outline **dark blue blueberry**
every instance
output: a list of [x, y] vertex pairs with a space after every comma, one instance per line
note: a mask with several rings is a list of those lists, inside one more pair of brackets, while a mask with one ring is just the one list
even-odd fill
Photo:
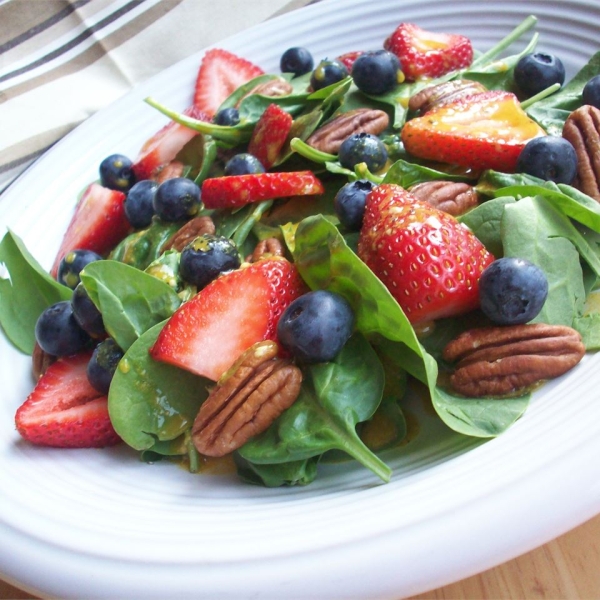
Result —
[[484, 270], [479, 281], [480, 306], [483, 313], [496, 324], [503, 325], [514, 325], [527, 323], [536, 317], [542, 309], [548, 293], [548, 281], [543, 271], [536, 265], [524, 259], [509, 257], [505, 257], [496, 260]]
[[330, 60], [326, 59], [321, 61], [313, 71], [310, 81], [311, 88], [315, 91], [341, 81], [349, 75], [348, 70], [344, 64], [337, 60]]
[[309, 50], [303, 47], [293, 47], [286, 50], [281, 57], [280, 62], [280, 68], [282, 73], [293, 73], [295, 77], [311, 72], [314, 66], [314, 61], [312, 55]]
[[89, 263], [102, 260], [102, 256], [92, 251], [84, 249], [75, 249], [67, 253], [60, 262], [57, 273], [57, 281], [62, 284], [74, 290], [80, 282], [80, 273]]
[[92, 337], [97, 338], [102, 337], [106, 334], [101, 313], [91, 299], [83, 283], [79, 283], [75, 289], [72, 296], [71, 301], [74, 317], [77, 322], [83, 330], [87, 332]]
[[396, 55], [386, 50], [378, 50], [380, 51], [366, 52], [360, 55], [355, 61], [352, 67], [352, 75], [354, 82], [359, 89], [366, 94], [377, 95], [384, 94], [394, 89], [402, 80], [402, 75], [400, 61]]
[[238, 109], [234, 107], [228, 107], [230, 108], [225, 108], [217, 112], [213, 119], [214, 123], [221, 126], [233, 126], [237, 125], [240, 121], [240, 117]]
[[583, 104], [590, 105], [596, 108], [600, 109], [600, 75], [597, 75], [589, 80], [584, 87], [582, 93], [582, 98]]
[[520, 59], [514, 69], [514, 80], [520, 91], [527, 97], [531, 97], [556, 83], [563, 84], [565, 79], [565, 69], [561, 60], [557, 57], [550, 54], [537, 52], [537, 53], [527, 54]]
[[224, 172], [225, 176], [264, 173], [265, 170], [261, 162], [254, 155], [247, 153], [242, 153], [235, 155], [225, 164]]
[[56, 356], [65, 356], [78, 353], [90, 342], [90, 337], [79, 325], [74, 317], [71, 301], [62, 301], [51, 306], [42, 312], [36, 323], [35, 330], [36, 340], [44, 352]]
[[103, 394], [108, 394], [109, 388], [118, 364], [124, 354], [122, 350], [112, 338], [108, 338], [97, 345], [87, 366], [87, 377], [90, 384], [99, 392]]
[[278, 323], [277, 334], [280, 343], [299, 361], [303, 363], [314, 363], [330, 361], [334, 359], [341, 350], [353, 332], [355, 320], [353, 310], [345, 299], [338, 294], [328, 291], [320, 290], [307, 293], [293, 301], [283, 313]]
[[158, 186], [154, 198], [154, 209], [159, 218], [165, 221], [175, 221], [186, 220], [196, 215], [200, 207], [200, 190], [199, 186], [189, 179], [182, 177], [177, 177], [165, 181]]
[[576, 176], [578, 160], [575, 150], [571, 143], [562, 137], [554, 136], [542, 136], [529, 141], [519, 155], [515, 171], [532, 175], [541, 179], [558, 183], [570, 184]]
[[131, 226], [137, 229], [142, 229], [149, 226], [155, 213], [153, 203], [158, 184], [152, 180], [143, 180], [136, 183], [128, 193], [124, 205], [125, 214]]
[[339, 160], [343, 167], [352, 170], [358, 164], [364, 162], [371, 172], [377, 172], [384, 166], [388, 158], [387, 150], [384, 144], [377, 136], [366, 133], [361, 133], [357, 134], [353, 134], [344, 140], [339, 149], [338, 156]]
[[101, 182], [104, 187], [115, 190], [126, 192], [132, 187], [136, 180], [132, 169], [133, 163], [128, 157], [120, 154], [113, 154], [104, 159], [100, 165], [99, 170]]
[[335, 212], [343, 226], [350, 231], [359, 231], [362, 225], [365, 208], [366, 197], [375, 186], [373, 182], [364, 179], [354, 181], [346, 184], [339, 190], [334, 199], [334, 208]]
[[186, 281], [200, 289], [204, 287], [222, 273], [238, 268], [241, 263], [237, 247], [233, 241], [225, 237], [205, 234], [198, 237], [182, 250], [180, 260], [180, 275]]

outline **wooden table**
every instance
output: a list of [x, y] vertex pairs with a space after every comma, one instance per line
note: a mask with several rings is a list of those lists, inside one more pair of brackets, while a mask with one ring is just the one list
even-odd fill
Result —
[[[581, 526], [533, 551], [488, 571], [453, 584], [417, 596], [412, 600], [438, 599], [501, 600], [589, 600], [600, 599], [600, 515]], [[0, 580], [0, 600], [21, 600], [35, 597]]]

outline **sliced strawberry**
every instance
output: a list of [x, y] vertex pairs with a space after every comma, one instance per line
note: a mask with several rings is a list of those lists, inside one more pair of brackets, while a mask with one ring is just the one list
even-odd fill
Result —
[[382, 184], [373, 190], [367, 198], [365, 214], [358, 245], [358, 255], [382, 281], [403, 309], [412, 324], [462, 314], [479, 307], [479, 279], [484, 268], [495, 259], [468, 228], [457, 221], [454, 217], [418, 200], [398, 185]]
[[257, 158], [266, 170], [274, 165], [287, 139], [293, 124], [293, 120], [292, 116], [276, 104], [270, 104], [258, 120], [252, 134], [248, 147], [248, 152]]
[[423, 29], [412, 23], [401, 23], [389, 37], [384, 42], [385, 49], [397, 55], [401, 62], [401, 68], [407, 80], [412, 81], [425, 78], [435, 78], [470, 65], [473, 59], [473, 48], [470, 40], [462, 35], [430, 32]]
[[263, 74], [263, 70], [249, 61], [223, 49], [210, 49], [204, 56], [199, 69], [195, 86], [194, 105], [212, 118], [216, 113], [219, 107], [228, 96], [239, 87], [250, 80]]
[[206, 179], [202, 186], [202, 200], [206, 208], [234, 208], [243, 206], [247, 204], [264, 200], [294, 196], [318, 195], [324, 193], [324, 187], [311, 171], [298, 171], [296, 172], [285, 172], [250, 174]]
[[111, 423], [108, 412], [107, 397], [98, 392], [89, 384], [86, 372], [91, 353], [86, 352], [81, 354], [60, 358], [49, 367], [39, 380], [31, 394], [16, 412], [15, 420], [17, 429], [21, 436], [33, 444], [66, 448], [81, 448], [102, 447], [117, 444], [120, 440]]
[[283, 311], [296, 298], [307, 291], [306, 287], [293, 264], [282, 258], [268, 258], [223, 275], [214, 280], [175, 312], [161, 332], [150, 352], [154, 359], [172, 364], [215, 381], [229, 368], [242, 353], [255, 343], [267, 339], [275, 340], [277, 323]]
[[460, 99], [429, 111], [424, 115], [410, 120], [404, 125], [401, 135], [406, 150], [411, 154], [420, 158], [470, 167], [477, 170], [492, 169], [513, 173], [520, 152], [531, 139], [545, 134], [544, 130], [525, 114], [514, 94], [502, 91], [489, 91]]
[[[144, 143], [132, 168], [138, 180], [155, 178], [162, 167], [171, 162], [185, 145], [200, 132], [171, 121], [156, 133]], [[210, 116], [193, 106], [183, 111], [183, 115], [199, 120], [210, 121]]]
[[363, 51], [352, 51], [337, 57], [337, 60], [341, 62], [345, 65], [349, 73], [351, 73], [353, 65], [357, 58], [365, 52]]
[[92, 183], [86, 189], [77, 205], [72, 218], [63, 238], [50, 273], [55, 277], [62, 258], [70, 251], [76, 249], [82, 249], [91, 250], [102, 255], [108, 252], [130, 232], [130, 225], [125, 214], [124, 208], [125, 194], [119, 191], [108, 189], [96, 183]]

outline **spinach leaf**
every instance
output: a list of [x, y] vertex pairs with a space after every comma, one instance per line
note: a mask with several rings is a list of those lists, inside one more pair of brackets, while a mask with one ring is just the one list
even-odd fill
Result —
[[181, 302], [176, 292], [166, 283], [155, 277], [128, 265], [110, 260], [92, 262], [81, 272], [81, 279], [90, 297], [102, 314], [106, 330], [125, 352], [136, 339], [151, 327], [171, 316], [179, 306]]
[[262, 485], [269, 487], [274, 487], [300, 485], [306, 485], [312, 482], [316, 477], [319, 457], [315, 457], [303, 460], [272, 464], [256, 464], [246, 460], [237, 453], [234, 456], [238, 474], [242, 480], [248, 483]]
[[122, 439], [130, 446], [138, 451], [151, 450], [163, 455], [187, 454], [187, 447], [185, 436], [191, 427], [201, 404], [208, 395], [207, 388], [209, 382], [200, 377], [168, 364], [155, 361], [149, 356], [149, 351], [164, 325], [164, 321], [154, 326], [133, 343], [119, 363], [110, 387], [108, 398], [108, 406], [111, 422]]
[[[393, 355], [406, 371], [428, 386], [434, 407], [442, 420], [450, 427], [463, 434], [479, 437], [487, 437], [492, 432], [501, 432], [525, 411], [530, 398], [528, 394], [507, 403], [504, 399], [484, 398], [471, 405], [463, 399], [442, 391], [437, 385], [438, 365], [435, 359], [424, 349], [400, 306], [381, 282], [372, 272], [349, 248], [335, 226], [319, 215], [302, 220], [296, 229], [293, 244], [288, 244], [303, 278], [312, 289], [327, 289], [342, 294], [354, 309], [357, 321], [357, 329], [369, 338], [378, 350], [384, 350], [386, 355]], [[465, 418], [457, 421], [450, 408], [454, 399], [464, 412]], [[469, 421], [468, 406], [472, 406], [472, 417]]]
[[[0, 324], [9, 341], [22, 353], [32, 354], [35, 343], [35, 325], [40, 314], [49, 306], [60, 301], [71, 300], [72, 290], [54, 280], [39, 264], [28, 251], [20, 238], [9, 229], [0, 243]], [[8, 273], [8, 277], [2, 277], [2, 264]]]
[[384, 178], [383, 183], [394, 183], [400, 185], [406, 189], [419, 183], [434, 180], [459, 181], [460, 182], [469, 181], [469, 178], [461, 175], [454, 175], [436, 170], [425, 166], [419, 165], [400, 159], [395, 162], [388, 170]]
[[311, 458], [333, 449], [343, 450], [385, 481], [389, 481], [391, 474], [389, 467], [373, 454], [360, 439], [356, 431], [357, 423], [367, 420], [373, 415], [381, 400], [384, 383], [383, 369], [376, 354], [362, 335], [355, 335], [348, 342], [334, 361], [305, 367], [303, 387], [298, 398], [266, 431], [247, 442], [238, 452], [245, 460], [258, 464], [287, 463]]

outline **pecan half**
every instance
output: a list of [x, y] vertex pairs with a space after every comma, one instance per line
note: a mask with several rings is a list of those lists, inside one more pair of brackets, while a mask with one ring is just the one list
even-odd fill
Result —
[[468, 80], [454, 80], [424, 88], [409, 99], [409, 110], [423, 114], [433, 109], [472, 95], [485, 92], [486, 88], [481, 84], [477, 82]]
[[215, 232], [215, 224], [209, 216], [201, 216], [194, 218], [187, 222], [177, 231], [170, 237], [162, 248], [163, 252], [172, 249], [181, 252], [186, 246], [200, 235], [209, 234], [213, 235]]
[[274, 341], [265, 341], [256, 344], [246, 351], [223, 376], [202, 405], [192, 428], [192, 439], [195, 446], [200, 453], [207, 456], [223, 456], [242, 446], [247, 440], [263, 431], [286, 409], [293, 404], [299, 394], [302, 380], [302, 374], [299, 368], [291, 364], [288, 360], [277, 358], [278, 346]]
[[287, 80], [280, 78], [272, 79], [257, 85], [239, 99], [235, 106], [238, 108], [243, 100], [248, 96], [257, 94], [270, 97], [277, 97], [289, 95], [293, 92], [293, 87]]
[[524, 391], [538, 383], [562, 375], [575, 366], [585, 354], [585, 348], [578, 332], [567, 326], [540, 324], [501, 326], [472, 329], [460, 335], [444, 348], [443, 357], [448, 362], [459, 361], [449, 381], [453, 389], [462, 395], [473, 397], [514, 395]]
[[576, 178], [572, 185], [600, 203], [600, 110], [590, 105], [584, 105], [571, 113], [564, 124], [562, 136], [572, 144], [575, 149], [578, 164]]
[[456, 216], [463, 214], [475, 206], [479, 203], [479, 196], [474, 187], [466, 183], [447, 181], [430, 181], [417, 184], [408, 190], [420, 200], [425, 202], [451, 215]]
[[389, 117], [383, 110], [360, 108], [339, 115], [318, 129], [306, 140], [307, 144], [320, 151], [332, 154], [337, 154], [341, 145], [346, 138], [353, 134], [360, 133], [369, 133], [377, 136], [388, 127]]
[[284, 249], [280, 240], [273, 237], [259, 241], [251, 255], [245, 260], [248, 262], [256, 262], [261, 259], [270, 256], [284, 256]]
[[57, 357], [49, 354], [42, 349], [36, 341], [32, 355], [32, 371], [35, 378], [37, 380], [45, 373], [49, 366], [57, 360]]
[[170, 179], [181, 177], [185, 169], [185, 165], [179, 161], [174, 160], [167, 164], [158, 171], [154, 178], [158, 184]]

